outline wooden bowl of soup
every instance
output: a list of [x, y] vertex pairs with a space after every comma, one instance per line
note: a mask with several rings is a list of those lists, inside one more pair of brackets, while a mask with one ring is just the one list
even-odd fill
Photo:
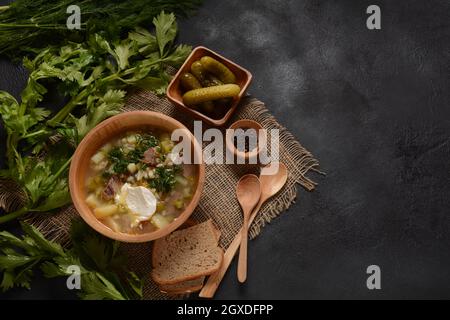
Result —
[[107, 237], [124, 242], [146, 242], [163, 237], [180, 227], [189, 217], [199, 202], [205, 178], [205, 168], [203, 163], [201, 147], [186, 127], [175, 119], [160, 113], [147, 111], [135, 111], [120, 114], [102, 122], [83, 139], [77, 148], [72, 160], [69, 176], [70, 191], [73, 202], [81, 217], [94, 229]]

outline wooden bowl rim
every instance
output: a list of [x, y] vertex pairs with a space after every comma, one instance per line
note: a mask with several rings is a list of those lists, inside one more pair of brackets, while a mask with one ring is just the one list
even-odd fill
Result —
[[[101, 122], [85, 136], [78, 146], [73, 156], [69, 172], [69, 184], [71, 197], [74, 205], [77, 211], [86, 223], [95, 230], [105, 236], [112, 239], [124, 242], [135, 243], [148, 242], [168, 235], [182, 225], [191, 215], [198, 204], [202, 193], [205, 180], [205, 166], [203, 159], [202, 150], [198, 142], [193, 135], [182, 123], [175, 119], [162, 113], [151, 111], [132, 111], [119, 114]], [[113, 123], [118, 122], [129, 115], [134, 115], [146, 117], [155, 117], [173, 123], [177, 128], [186, 129], [193, 143], [194, 151], [197, 155], [200, 162], [198, 165], [198, 180], [196, 190], [189, 204], [181, 214], [172, 222], [164, 228], [152, 232], [141, 234], [136, 234], [118, 233], [109, 228], [98, 220], [93, 214], [91, 209], [85, 210], [81, 204], [86, 199], [83, 199], [83, 193], [77, 182], [80, 178], [77, 177], [81, 160], [88, 145], [97, 134]], [[136, 124], [137, 127], [143, 124]]]

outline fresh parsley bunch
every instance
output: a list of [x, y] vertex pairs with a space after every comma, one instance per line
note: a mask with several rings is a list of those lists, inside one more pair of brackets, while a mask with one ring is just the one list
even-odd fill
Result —
[[2, 277], [0, 288], [4, 291], [14, 287], [21, 287], [30, 288], [32, 275], [37, 269], [41, 270], [44, 276], [49, 278], [60, 277], [68, 277], [72, 275], [69, 266], [76, 266], [80, 268], [81, 286], [79, 293], [80, 298], [92, 300], [106, 299], [113, 300], [142, 299], [142, 281], [133, 272], [127, 272], [124, 268], [125, 258], [118, 253], [118, 242], [110, 240], [97, 233], [80, 220], [76, 220], [72, 222], [71, 234], [73, 246], [69, 249], [65, 249], [55, 242], [49, 241], [34, 227], [24, 223], [21, 224], [24, 235], [20, 238], [6, 231], [0, 232], [0, 273]]
[[[93, 35], [88, 42], [81, 44], [72, 43], [61, 48], [49, 47], [42, 51], [32, 60], [24, 59], [24, 64], [30, 73], [27, 84], [21, 95], [20, 102], [8, 93], [0, 90], [0, 114], [7, 133], [6, 150], [7, 160], [7, 170], [0, 170], [0, 177], [14, 179], [22, 188], [27, 200], [23, 207], [16, 211], [0, 217], [0, 224], [9, 221], [29, 212], [47, 212], [70, 203], [67, 179], [67, 174], [74, 148], [91, 129], [104, 119], [118, 113], [120, 108], [124, 105], [125, 91], [131, 85], [151, 90], [159, 94], [164, 94], [171, 77], [166, 71], [167, 66], [180, 67], [192, 49], [188, 46], [182, 45], [175, 46], [174, 41], [177, 34], [177, 26], [174, 14], [168, 14], [161, 12], [153, 21], [155, 28], [155, 35], [141, 28], [129, 33], [126, 39], [111, 43], [98, 34]], [[69, 99], [66, 105], [55, 114], [41, 106], [46, 94], [49, 90], [49, 85], [56, 83]]]

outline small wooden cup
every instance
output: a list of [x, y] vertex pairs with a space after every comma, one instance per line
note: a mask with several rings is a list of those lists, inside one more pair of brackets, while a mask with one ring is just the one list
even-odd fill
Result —
[[[184, 125], [172, 118], [161, 113], [148, 111], [134, 111], [120, 114], [106, 120], [101, 123], [92, 130], [89, 133], [80, 143], [75, 152], [71, 163], [69, 175], [69, 183], [71, 196], [75, 207], [87, 224], [100, 233], [109, 238], [125, 242], [145, 242], [157, 239], [165, 236], [178, 228], [188, 219], [199, 202], [205, 179], [205, 166], [202, 159], [202, 150], [197, 141]], [[97, 219], [90, 208], [85, 201], [87, 194], [85, 188], [87, 175], [91, 157], [106, 143], [118, 136], [127, 132], [137, 130], [159, 130], [171, 132], [177, 129], [183, 129], [192, 143], [192, 150], [199, 162], [196, 166], [197, 187], [190, 203], [180, 215], [172, 223], [161, 229], [149, 233], [137, 234], [118, 233], [109, 228]]]
[[[167, 90], [167, 95], [168, 99], [183, 111], [191, 115], [195, 118], [202, 120], [214, 126], [221, 126], [225, 125], [235, 111], [238, 105], [240, 100], [244, 95], [252, 80], [252, 75], [249, 71], [211, 50], [205, 47], [199, 46], [194, 49], [170, 83]], [[180, 76], [186, 72], [190, 72], [191, 64], [204, 56], [209, 56], [217, 60], [229, 68], [236, 75], [236, 83], [241, 89], [239, 95], [232, 102], [228, 110], [221, 119], [214, 119], [199, 111], [193, 109], [185, 105], [182, 98], [183, 94], [183, 91], [180, 86]]]
[[257, 145], [254, 149], [247, 152], [241, 151], [237, 149], [234, 143], [234, 135], [230, 133], [232, 132], [227, 130], [226, 137], [226, 146], [229, 152], [233, 153], [237, 158], [244, 160], [246, 164], [260, 164], [259, 156], [264, 149], [265, 151], [267, 140], [267, 135], [261, 124], [255, 121], [247, 119], [244, 119], [236, 121], [228, 128], [234, 130], [239, 128], [244, 129], [253, 129], [257, 131], [258, 137]]

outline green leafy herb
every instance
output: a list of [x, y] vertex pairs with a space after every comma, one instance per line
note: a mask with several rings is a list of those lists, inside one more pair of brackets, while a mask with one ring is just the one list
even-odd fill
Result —
[[159, 145], [159, 140], [154, 136], [150, 134], [142, 134], [137, 136], [137, 142], [135, 148], [127, 154], [127, 158], [129, 159], [129, 162], [136, 163], [140, 162], [144, 157], [144, 153], [150, 148], [152, 148], [158, 145]]
[[[166, 70], [168, 66], [179, 67], [190, 52], [190, 47], [173, 45], [177, 28], [174, 14], [161, 12], [153, 21], [156, 36], [141, 28], [129, 33], [125, 40], [109, 42], [99, 34], [91, 35], [87, 42], [82, 44], [70, 43], [60, 48], [50, 47], [43, 50], [32, 60], [25, 58], [24, 63], [30, 74], [27, 84], [21, 95], [20, 103], [7, 92], [0, 91], [0, 114], [7, 132], [6, 150], [7, 162], [7, 170], [0, 171], [0, 176], [14, 179], [27, 195], [27, 201], [18, 211], [0, 216], [0, 224], [9, 221], [29, 212], [40, 212], [53, 210], [70, 202], [67, 184], [67, 172], [75, 147], [90, 130], [104, 119], [118, 113], [125, 102], [126, 89], [131, 86], [143, 87], [160, 94], [164, 93], [171, 77]], [[41, 106], [47, 92], [46, 84], [55, 84], [64, 89], [70, 99], [66, 105], [55, 114]], [[152, 139], [144, 136], [138, 151], [143, 153], [148, 147], [158, 144]], [[117, 172], [124, 172], [126, 168], [117, 153]], [[29, 1], [22, 0], [21, 4]]]
[[112, 170], [117, 174], [121, 174], [126, 172], [129, 161], [121, 147], [114, 147], [109, 151], [108, 155], [108, 159], [112, 164]]
[[159, 141], [157, 137], [151, 134], [145, 133], [137, 136], [138, 141], [137, 142], [137, 149], [141, 150], [139, 151], [144, 151], [148, 150], [148, 149], [156, 146], [159, 145]]
[[159, 144], [159, 140], [154, 136], [150, 134], [137, 134], [136, 136], [137, 140], [134, 149], [126, 152], [120, 147], [115, 147], [110, 150], [108, 154], [108, 159], [112, 165], [112, 170], [117, 174], [122, 174], [127, 172], [127, 167], [129, 163], [137, 163], [141, 162], [144, 157], [144, 153], [150, 148], [157, 146]]
[[[78, 43], [88, 40], [91, 35], [98, 33], [111, 42], [117, 41], [120, 36], [138, 26], [147, 27], [150, 21], [163, 10], [185, 16], [195, 10], [201, 4], [203, 0], [130, 0], [126, 1], [116, 0], [80, 0], [75, 3], [70, 0], [16, 0], [8, 6], [0, 7], [0, 54], [5, 54], [12, 58], [17, 58], [27, 54], [33, 54], [39, 52], [42, 47], [49, 44], [62, 46], [69, 41]], [[75, 4], [80, 8], [81, 16], [81, 30], [69, 30], [66, 25], [69, 15], [66, 11], [69, 6]], [[159, 31], [165, 33], [158, 46], [163, 48], [168, 42], [169, 36], [176, 34], [176, 28], [168, 15], [164, 21], [164, 28]], [[116, 48], [121, 68], [126, 68], [128, 44]]]
[[125, 259], [118, 252], [118, 242], [110, 240], [97, 233], [78, 219], [72, 223], [71, 235], [73, 246], [69, 249], [64, 249], [58, 244], [48, 240], [34, 227], [24, 223], [21, 224], [24, 235], [20, 238], [6, 231], [0, 232], [0, 276], [2, 273], [2, 279], [0, 287], [3, 291], [19, 286], [20, 287], [30, 288], [33, 274], [36, 269], [40, 269], [47, 278], [66, 277], [72, 275], [69, 266], [76, 266], [80, 268], [81, 288], [79, 295], [82, 299], [111, 299], [115, 300], [142, 299], [142, 280], [138, 278], [136, 274], [125, 271], [123, 267]]
[[159, 192], [166, 193], [170, 192], [174, 187], [176, 183], [176, 179], [175, 178], [178, 173], [182, 170], [181, 166], [177, 165], [170, 167], [157, 167], [155, 170], [155, 177], [150, 180], [150, 186], [155, 189]]

